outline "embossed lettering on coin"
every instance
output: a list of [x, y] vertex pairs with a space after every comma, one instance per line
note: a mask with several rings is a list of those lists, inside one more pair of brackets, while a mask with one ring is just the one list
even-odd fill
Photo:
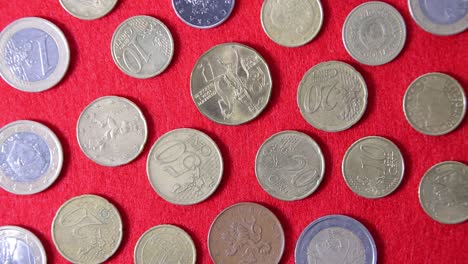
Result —
[[60, 2], [63, 7], [67, 12], [76, 17], [85, 20], [91, 20], [100, 18], [104, 16], [111, 11], [116, 4], [118, 0], [60, 0]]
[[0, 226], [0, 263], [9, 264], [46, 264], [47, 262], [45, 251], [39, 239], [34, 234], [27, 230], [16, 226]]
[[188, 25], [196, 28], [205, 29], [215, 27], [221, 24], [228, 19], [234, 7], [235, 0], [172, 0], [173, 7], [177, 15], [182, 21]]

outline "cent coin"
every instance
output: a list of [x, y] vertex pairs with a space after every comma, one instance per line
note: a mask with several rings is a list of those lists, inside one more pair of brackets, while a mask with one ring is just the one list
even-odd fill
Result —
[[190, 26], [196, 28], [203, 29], [207, 29], [215, 27], [221, 24], [228, 19], [234, 8], [235, 0], [172, 0], [173, 7], [177, 16], [185, 23]]
[[38, 238], [31, 232], [23, 228], [15, 226], [0, 226], [0, 263], [11, 264], [27, 264], [31, 263], [38, 264], [46, 264], [47, 262], [46, 254], [42, 244]]
[[104, 16], [112, 10], [118, 1], [116, 0], [60, 0], [60, 3], [65, 10], [74, 17], [85, 20], [92, 20], [100, 18]]

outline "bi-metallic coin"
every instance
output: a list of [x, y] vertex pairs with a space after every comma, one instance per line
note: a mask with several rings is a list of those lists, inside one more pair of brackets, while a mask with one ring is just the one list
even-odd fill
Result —
[[173, 7], [176, 14], [183, 22], [192, 27], [202, 29], [207, 29], [215, 27], [221, 24], [227, 20], [234, 8], [235, 0], [172, 0]]
[[74, 17], [85, 20], [92, 20], [100, 18], [107, 14], [113, 9], [117, 2], [117, 0], [60, 0], [60, 3], [65, 10]]
[[31, 232], [23, 228], [15, 226], [0, 226], [0, 263], [11, 264], [27, 264], [31, 263], [36, 264], [46, 264], [47, 262], [46, 254], [42, 244], [38, 238]]

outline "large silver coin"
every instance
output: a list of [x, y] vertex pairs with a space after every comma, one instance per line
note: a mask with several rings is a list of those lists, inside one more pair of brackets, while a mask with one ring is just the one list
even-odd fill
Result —
[[264, 0], [261, 12], [261, 21], [264, 30], [269, 37], [271, 39], [278, 44], [288, 47], [295, 47], [304, 45], [312, 40], [318, 33], [322, 27], [323, 19], [323, 12], [320, 0]]
[[172, 0], [173, 7], [176, 14], [183, 22], [192, 27], [200, 29], [207, 29], [215, 27], [221, 24], [227, 20], [231, 14], [234, 8], [235, 0]]
[[453, 161], [446, 161], [437, 164], [432, 167], [424, 174], [419, 187], [419, 199], [422, 207], [429, 216], [436, 221], [446, 224], [452, 224], [461, 223], [468, 220], [468, 166], [462, 163]]
[[91, 195], [81, 195], [73, 198], [64, 203], [57, 212], [54, 218], [51, 229], [53, 241], [60, 254], [67, 260], [73, 263], [92, 264], [104, 262], [114, 254], [120, 245], [122, 238], [122, 222], [118, 210], [110, 203], [105, 199], [99, 196]]
[[143, 234], [138, 241], [134, 251], [134, 263], [137, 264], [169, 263], [180, 264], [196, 264], [196, 248], [190, 236], [182, 229], [172, 225], [159, 225], [150, 229]]
[[364, 64], [373, 66], [385, 64], [396, 58], [403, 48], [406, 38], [406, 28], [404, 20], [398, 11], [390, 5], [379, 1], [372, 1], [364, 3], [353, 9], [346, 19], [343, 28], [343, 39], [344, 45], [349, 54], [356, 60]]
[[104, 16], [112, 10], [118, 1], [116, 0], [60, 0], [60, 3], [65, 10], [73, 16], [80, 19], [87, 20], [92, 20], [100, 18]]
[[374, 136], [369, 136], [361, 139], [352, 144], [346, 152], [342, 164], [342, 171], [345, 181], [350, 189], [355, 193], [366, 198], [380, 198], [391, 194], [401, 183], [404, 173], [404, 161], [401, 152], [395, 144], [386, 138]]
[[129, 163], [137, 157], [142, 151], [147, 139], [147, 126], [145, 118], [139, 108], [132, 102], [125, 98], [114, 96], [106, 96], [97, 99], [87, 106], [80, 115], [77, 125], [77, 137], [80, 148], [87, 157], [99, 164], [105, 166], [117, 166]]
[[47, 127], [39, 123], [26, 120], [21, 120], [10, 123], [0, 129], [0, 187], [11, 193], [24, 195], [37, 193], [46, 189], [54, 183], [58, 176], [61, 170], [63, 161], [63, 154], [60, 142], [56, 135]]
[[0, 226], [0, 263], [9, 264], [46, 264], [47, 262], [46, 254], [42, 244], [38, 238], [34, 234], [27, 230], [16, 226]]
[[148, 16], [134, 16], [121, 23], [114, 33], [111, 44], [112, 57], [118, 68], [128, 75], [133, 77], [143, 79], [153, 77], [163, 72], [169, 65], [172, 59], [174, 51], [174, 42], [171, 34], [169, 30], [162, 22], [155, 18]]
[[447, 134], [457, 128], [463, 120], [466, 110], [466, 99], [463, 88], [455, 79], [448, 75], [440, 73], [429, 73], [421, 76], [411, 83], [405, 94], [403, 102], [403, 107], [406, 118], [412, 127], [419, 132], [428, 135], [434, 136]]
[[212, 121], [222, 124], [229, 125], [237, 125], [251, 121], [261, 113], [268, 103], [271, 94], [272, 84], [272, 80], [268, 66], [263, 58], [253, 49], [244, 45], [236, 43], [227, 43], [213, 47], [203, 55], [196, 63], [191, 75], [191, 92], [192, 98], [200, 112]]
[[153, 188], [162, 198], [171, 203], [183, 205], [189, 205], [199, 203], [203, 201], [213, 194], [221, 181], [223, 170], [223, 163], [221, 154], [219, 149], [213, 140], [203, 133], [198, 130], [183, 128], [170, 131], [159, 138], [153, 146], [150, 151], [147, 162], [147, 173], [151, 184]]
[[367, 104], [367, 99], [368, 95], [366, 83], [362, 75], [351, 66], [345, 63], [336, 61], [330, 61], [321, 63], [311, 68], [304, 76], [299, 85], [297, 97], [297, 101], [302, 115], [307, 122], [316, 128], [326, 131], [333, 132], [345, 130], [349, 128], [358, 122], [364, 114]]
[[49, 21], [40, 18], [32, 17], [26, 17], [15, 21], [10, 24], [0, 32], [0, 75], [5, 81], [16, 89], [28, 92], [40, 92], [48, 89], [56, 85], [64, 76], [69, 66], [70, 54], [68, 43], [64, 35], [60, 29]]
[[255, 167], [256, 177], [263, 189], [272, 196], [278, 199], [287, 201], [300, 200], [310, 195], [317, 189], [323, 178], [325, 167], [324, 158], [320, 148], [316, 142], [306, 134], [294, 131], [283, 131], [272, 136], [266, 140], [257, 152]]

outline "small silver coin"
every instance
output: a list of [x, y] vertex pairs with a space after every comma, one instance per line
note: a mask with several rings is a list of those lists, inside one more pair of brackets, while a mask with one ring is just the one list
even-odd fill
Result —
[[264, 0], [261, 12], [261, 20], [264, 31], [273, 41], [280, 45], [288, 47], [296, 47], [304, 45], [311, 41], [319, 32], [322, 26], [323, 20], [323, 12], [320, 0]]
[[320, 148], [316, 142], [306, 134], [294, 131], [282, 131], [272, 136], [265, 141], [257, 152], [255, 167], [255, 171], [258, 182], [267, 193], [278, 199], [288, 201], [300, 200], [310, 195], [317, 189], [323, 178], [325, 167], [324, 158]]
[[174, 42], [171, 34], [168, 28], [162, 22], [155, 18], [148, 16], [134, 16], [121, 23], [114, 33], [111, 43], [112, 58], [121, 71], [132, 77], [142, 79], [150, 78], [160, 74], [168, 67], [172, 59], [174, 51]]
[[185, 128], [173, 130], [165, 134], [158, 139], [151, 149], [147, 161], [147, 173], [151, 184], [153, 188], [163, 199], [174, 204], [185, 205], [200, 203], [212, 195], [220, 183], [223, 172], [223, 162], [220, 150], [212, 139], [205, 134], [197, 130]]
[[100, 18], [107, 14], [113, 9], [117, 2], [117, 0], [60, 0], [60, 3], [65, 10], [74, 17], [85, 20], [92, 20]]
[[390, 5], [379, 1], [372, 1], [364, 3], [353, 9], [346, 19], [343, 28], [343, 39], [344, 45], [349, 54], [356, 60], [364, 64], [374, 66], [385, 64], [395, 59], [402, 50], [406, 39], [406, 28], [404, 20], [398, 11]]
[[430, 168], [424, 175], [420, 183], [419, 190], [419, 197], [420, 203], [425, 212], [434, 220], [444, 224], [454, 224], [461, 223], [468, 220], [468, 166], [462, 163], [453, 161], [446, 161], [437, 164]]
[[436, 136], [446, 134], [456, 129], [461, 123], [465, 115], [466, 109], [466, 97], [463, 89], [459, 82], [452, 77], [448, 75], [440, 73], [429, 73], [421, 76], [411, 83], [405, 94], [403, 102], [403, 109], [407, 120], [412, 127], [419, 132], [428, 135]]
[[364, 114], [367, 105], [368, 95], [367, 87], [364, 79], [360, 73], [351, 66], [345, 63], [337, 61], [331, 61], [318, 64], [310, 69], [304, 76], [299, 85], [297, 97], [298, 106], [302, 115], [307, 122], [318, 129], [330, 132], [334, 132], [346, 130], [358, 122]]
[[134, 263], [137, 264], [163, 263], [194, 264], [196, 263], [196, 249], [194, 243], [189, 235], [185, 231], [178, 227], [171, 225], [159, 225], [150, 229], [143, 234], [138, 241], [134, 251]]
[[236, 43], [225, 43], [212, 48], [202, 55], [196, 63], [191, 75], [191, 92], [192, 98], [199, 111], [208, 118], [217, 123], [227, 125], [239, 125], [250, 121], [257, 117], [265, 108], [270, 98], [272, 86], [272, 80], [268, 66], [263, 58], [253, 49], [244, 45]]
[[221, 24], [227, 20], [231, 14], [234, 8], [235, 0], [172, 0], [173, 7], [176, 14], [183, 22], [192, 27], [200, 29], [207, 29], [215, 27]]
[[147, 126], [146, 121], [140, 109], [132, 102], [126, 98], [114, 96], [105, 96], [95, 100], [86, 107], [81, 114], [77, 123], [77, 137], [80, 148], [86, 156], [98, 164], [111, 167], [126, 164], [135, 159], [142, 151], [147, 139]]
[[350, 189], [355, 193], [366, 198], [379, 198], [384, 197], [392, 193], [401, 183], [404, 173], [404, 161], [401, 152], [395, 144], [386, 138], [374, 136], [369, 136], [361, 139], [352, 144], [346, 152], [342, 164], [342, 171], [345, 181]]
[[10, 24], [0, 32], [0, 75], [11, 86], [19, 90], [27, 92], [40, 92], [49, 89], [57, 84], [64, 76], [69, 66], [70, 54], [68, 43], [64, 35], [60, 29], [52, 23], [44, 19], [33, 17], [26, 17], [15, 21]]
[[42, 191], [46, 189], [54, 183], [61, 171], [63, 160], [63, 151], [59, 140], [55, 134], [47, 127], [37, 122], [25, 120], [21, 120], [10, 123], [0, 129], [0, 186], [7, 191], [19, 195], [34, 194]]
[[31, 263], [38, 264], [46, 264], [47, 262], [46, 254], [42, 244], [38, 238], [31, 232], [23, 228], [15, 226], [0, 226], [0, 263], [11, 264], [27, 264]]

